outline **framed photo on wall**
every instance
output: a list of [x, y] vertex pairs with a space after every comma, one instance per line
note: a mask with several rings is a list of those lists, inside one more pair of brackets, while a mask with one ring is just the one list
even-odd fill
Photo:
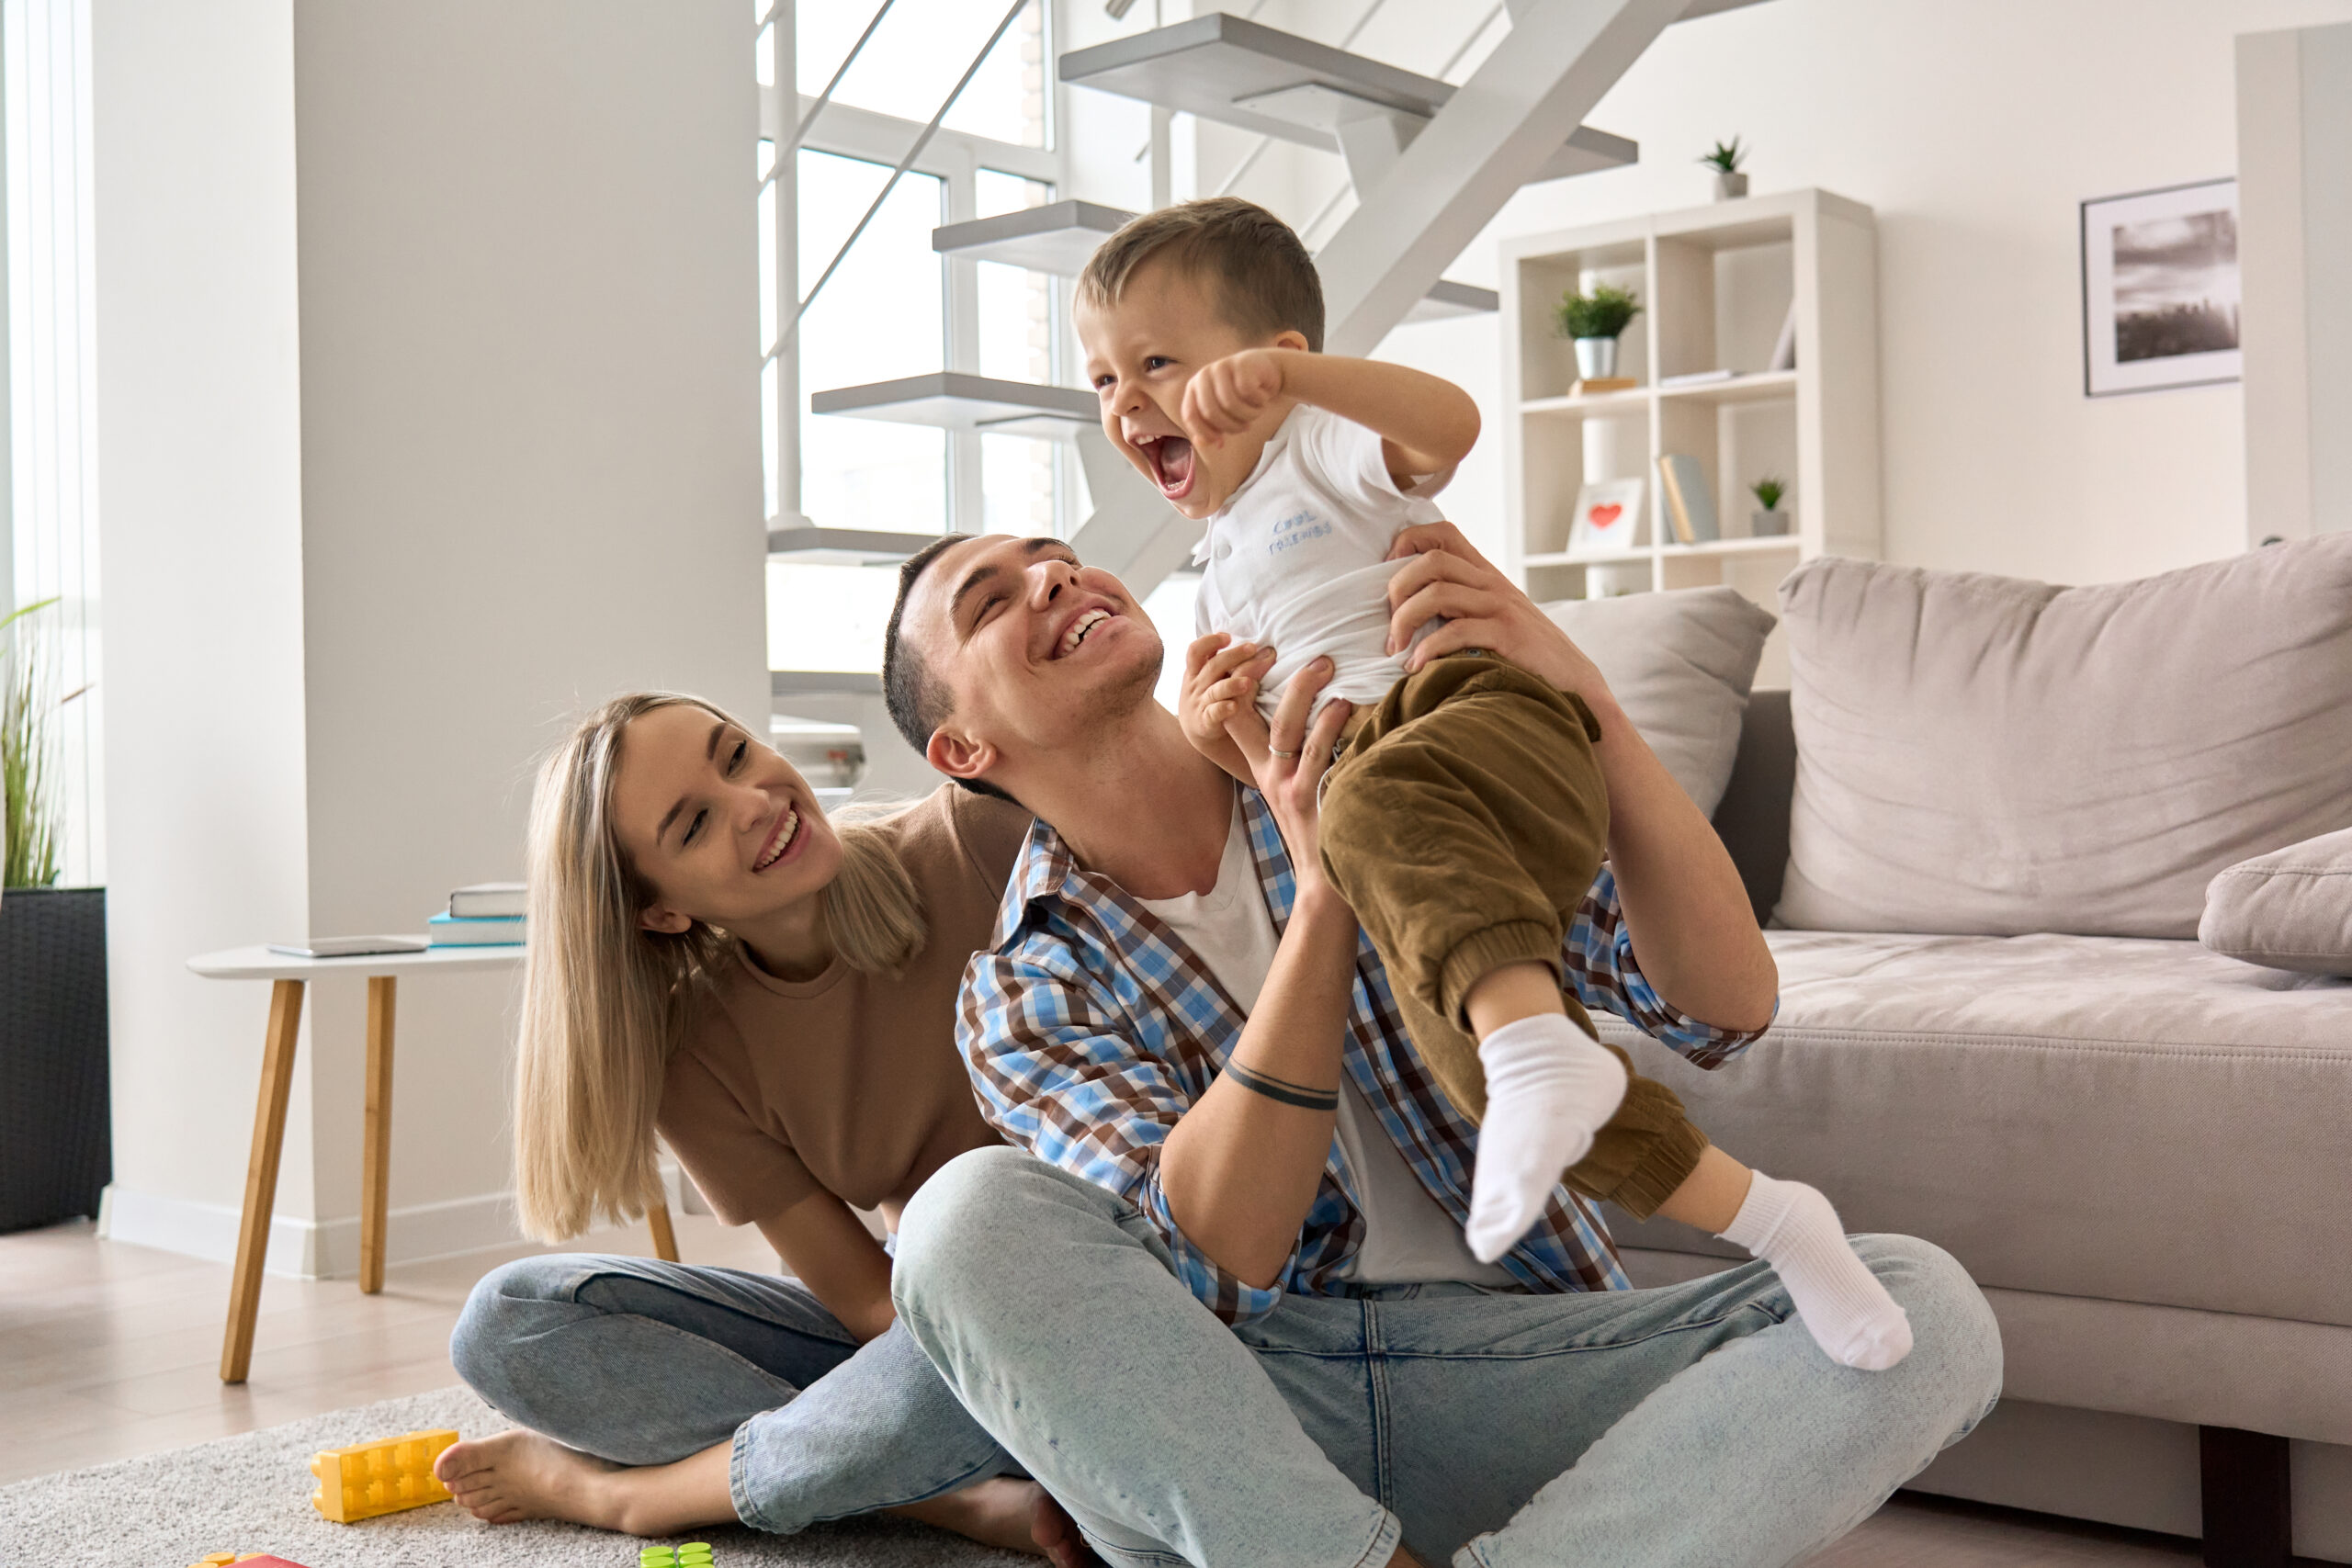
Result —
[[2241, 379], [2236, 180], [2228, 178], [2085, 201], [2081, 205], [2081, 245], [2084, 299], [2086, 395], [2094, 397]]

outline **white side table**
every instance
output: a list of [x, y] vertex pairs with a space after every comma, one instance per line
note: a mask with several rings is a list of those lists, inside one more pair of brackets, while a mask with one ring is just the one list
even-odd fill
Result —
[[[248, 1372], [294, 1066], [299, 1024], [306, 982], [329, 973], [356, 974], [368, 976], [360, 1283], [364, 1294], [381, 1290], [384, 1265], [396, 981], [402, 975], [513, 968], [523, 961], [521, 946], [434, 948], [425, 952], [331, 958], [297, 958], [254, 945], [189, 959], [187, 968], [204, 978], [274, 981], [220, 1370], [223, 1382], [243, 1382]], [[674, 1262], [678, 1256], [668, 1209], [657, 1199], [646, 1213], [659, 1257]]]

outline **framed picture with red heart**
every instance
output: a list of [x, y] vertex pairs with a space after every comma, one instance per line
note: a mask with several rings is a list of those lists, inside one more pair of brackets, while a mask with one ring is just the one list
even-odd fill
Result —
[[1568, 541], [1568, 552], [1573, 555], [1604, 555], [1624, 551], [1637, 545], [1645, 480], [1641, 477], [1587, 482], [1579, 491]]

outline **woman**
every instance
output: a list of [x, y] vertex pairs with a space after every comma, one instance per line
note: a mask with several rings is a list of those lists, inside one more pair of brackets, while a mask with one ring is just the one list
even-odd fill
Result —
[[830, 823], [798, 773], [736, 720], [689, 696], [639, 694], [616, 698], [586, 720], [544, 766], [534, 800], [528, 844], [531, 935], [518, 1053], [515, 1137], [519, 1206], [527, 1231], [549, 1240], [638, 1214], [656, 1189], [655, 1134], [665, 1138], [723, 1221], [756, 1224], [796, 1279], [626, 1258], [570, 1255], [523, 1259], [479, 1283], [452, 1337], [460, 1375], [522, 1428], [451, 1448], [435, 1467], [460, 1504], [491, 1523], [548, 1517], [650, 1536], [734, 1519], [774, 1532], [875, 1510], [915, 1517], [989, 1544], [1075, 1560], [1077, 1536], [1063, 1515], [968, 1416], [893, 1317], [889, 1258], [852, 1210], [878, 1209], [890, 1227], [922, 1180], [956, 1154], [998, 1141], [978, 1112], [953, 1037], [956, 996], [967, 953], [985, 943], [1028, 818], [1014, 807], [948, 787], [888, 818]]

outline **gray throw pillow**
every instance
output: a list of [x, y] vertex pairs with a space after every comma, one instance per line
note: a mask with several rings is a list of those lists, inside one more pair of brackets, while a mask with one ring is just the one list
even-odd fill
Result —
[[1792, 660], [1792, 711], [1798, 752], [1788, 868], [1777, 918], [1790, 927], [1847, 931], [2011, 935], [2032, 931], [2182, 939], [2196, 935], [2209, 881], [2233, 863], [2352, 825], [2352, 534], [2272, 547], [2142, 581], [2075, 588], [1831, 558], [1803, 564], [1781, 587]]
[[1748, 693], [1774, 616], [1726, 585], [1550, 603], [1541, 606], [1591, 659], [1634, 724], [1703, 814], [1712, 816], [1727, 784], [1737, 750]]
[[2268, 967], [2314, 974], [2352, 976], [2352, 829], [2327, 834], [2235, 864], [2219, 874], [2208, 887], [2198, 939], [2214, 952]]

